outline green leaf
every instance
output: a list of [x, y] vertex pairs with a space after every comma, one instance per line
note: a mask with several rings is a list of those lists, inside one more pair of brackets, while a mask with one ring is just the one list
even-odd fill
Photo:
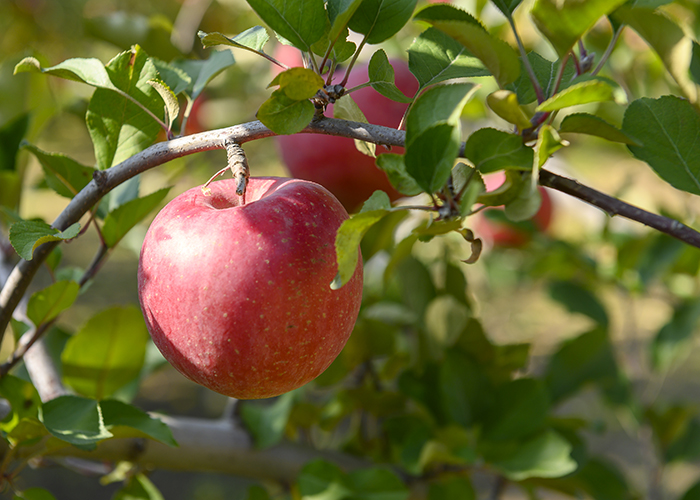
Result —
[[679, 500], [694, 500], [700, 497], [700, 480], [691, 486], [684, 494]]
[[201, 31], [197, 33], [204, 47], [208, 48], [215, 45], [227, 45], [257, 53], [261, 53], [265, 44], [269, 39], [269, 35], [266, 29], [261, 26], [255, 26], [231, 38], [230, 38], [218, 32], [208, 33]]
[[97, 401], [77, 396], [65, 395], [46, 402], [43, 406], [43, 423], [52, 435], [79, 448], [86, 450], [94, 450], [97, 442], [113, 437], [111, 433], [105, 428], [100, 407]]
[[449, 5], [442, 4], [427, 7], [415, 15], [415, 19], [425, 21], [453, 38], [469, 50], [474, 56], [478, 58], [495, 78], [501, 88], [516, 80], [520, 73], [520, 62], [516, 51], [509, 45], [501, 39], [491, 36], [479, 22], [467, 13]]
[[309, 99], [315, 95], [319, 89], [323, 88], [324, 84], [323, 79], [311, 69], [299, 67], [294, 67], [278, 74], [269, 85], [268, 87], [278, 85], [280, 91], [287, 97], [292, 100], [299, 101]]
[[[547, 124], [540, 129], [537, 142], [534, 148], [535, 157], [533, 167], [533, 172], [539, 172], [539, 168], [543, 166], [550, 157], [558, 150], [569, 145], [567, 141], [562, 140], [556, 130]], [[536, 185], [536, 179], [533, 174], [533, 186]]]
[[415, 101], [408, 114], [406, 122], [406, 151], [405, 160], [406, 170], [424, 191], [432, 193], [440, 189], [448, 179], [459, 151], [461, 140], [460, 116], [463, 108], [473, 95], [476, 89], [471, 83], [438, 86], [428, 89]]
[[13, 375], [7, 374], [0, 379], [0, 395], [10, 404], [11, 410], [0, 422], [0, 429], [3, 433], [7, 434], [11, 441], [20, 442], [34, 437], [34, 433], [20, 432], [19, 425], [26, 425], [21, 422], [33, 421], [37, 422], [41, 409], [42, 403], [39, 395], [32, 383], [21, 379]]
[[313, 118], [315, 110], [314, 105], [308, 100], [295, 100], [288, 97], [281, 91], [277, 90], [272, 93], [271, 97], [262, 104], [256, 115], [259, 120], [267, 127], [274, 132], [281, 135], [290, 135], [301, 131], [310, 123]]
[[410, 18], [417, 4], [417, 0], [363, 0], [348, 23], [348, 27], [353, 31], [365, 35], [366, 44], [378, 44], [390, 38], [400, 31]]
[[153, 79], [146, 82], [156, 90], [163, 100], [165, 105], [165, 114], [164, 123], [170, 128], [175, 120], [179, 115], [180, 110], [179, 103], [175, 94], [165, 82], [160, 79]]
[[386, 153], [378, 156], [376, 162], [377, 167], [384, 171], [393, 187], [398, 191], [407, 196], [413, 196], [418, 194], [423, 191], [414, 178], [408, 174], [404, 161], [404, 155], [393, 153]]
[[672, 96], [664, 96], [658, 99], [644, 98], [631, 102], [625, 113], [622, 126], [624, 132], [638, 139], [644, 146], [627, 145], [629, 149], [635, 157], [647, 163], [663, 179], [676, 188], [695, 194], [700, 194], [700, 149], [697, 145], [700, 134], [700, 116], [688, 101]]
[[458, 126], [447, 123], [441, 123], [424, 131], [407, 146], [404, 160], [406, 165], [406, 170], [416, 181], [419, 186], [426, 192], [432, 193], [441, 189], [447, 181], [459, 151], [460, 135], [460, 130]]
[[146, 346], [149, 337], [140, 310], [132, 305], [127, 307], [114, 307], [101, 312], [90, 318], [80, 330], [68, 340], [61, 356], [64, 382], [80, 394], [98, 399], [109, 397], [118, 389], [138, 377], [144, 361]]
[[[17, 170], [16, 157], [23, 139], [27, 132], [29, 125], [29, 114], [25, 113], [3, 124], [0, 128], [0, 172], [14, 172]], [[3, 197], [0, 197], [0, 201], [2, 201]]]
[[464, 106], [471, 97], [476, 89], [472, 83], [462, 83], [438, 86], [428, 89], [416, 100], [409, 113], [406, 120], [406, 144], [409, 145], [417, 136], [439, 124], [447, 124], [455, 126], [459, 124], [461, 113]]
[[253, 485], [248, 488], [247, 493], [245, 500], [272, 500], [272, 499], [266, 489], [259, 485]]
[[576, 0], [536, 0], [530, 13], [537, 28], [550, 42], [561, 58], [567, 54], [581, 37], [590, 30], [601, 17], [605, 16], [627, 1], [625, 0], [588, 0], [584, 1]]
[[15, 67], [14, 74], [25, 72], [35, 72], [42, 73], [74, 81], [82, 82], [94, 87], [116, 90], [116, 88], [102, 62], [97, 59], [91, 58], [77, 58], [69, 59], [59, 64], [49, 68], [42, 68], [38, 60], [33, 57], [27, 57], [19, 62]]
[[428, 492], [428, 500], [477, 500], [476, 493], [468, 477], [460, 476], [448, 476], [437, 481], [431, 481]]
[[492, 2], [506, 17], [511, 18], [513, 13], [517, 7], [521, 4], [522, 0], [491, 0]]
[[363, 212], [353, 215], [343, 222], [338, 230], [335, 243], [338, 268], [338, 273], [331, 285], [331, 289], [338, 289], [348, 282], [354, 274], [358, 263], [359, 255], [359, 246], [363, 236], [373, 225], [391, 212], [386, 209], [382, 209]]
[[[543, 92], [545, 98], [552, 95], [557, 83], [557, 76], [561, 60], [553, 62], [546, 59], [536, 52], [531, 52], [527, 54], [527, 58], [538, 82]], [[522, 67], [520, 75], [513, 83], [506, 86], [506, 88], [515, 91], [520, 104], [528, 104], [536, 100], [537, 96], [531, 81], [527, 72]], [[567, 82], [571, 82], [575, 75], [576, 70], [571, 58], [568, 58], [563, 73], [562, 80], [558, 89], [561, 90], [567, 86]]]
[[557, 433], [549, 430], [519, 445], [516, 451], [508, 457], [494, 462], [495, 466], [508, 478], [515, 481], [520, 481], [532, 477], [556, 478], [564, 476], [576, 470], [578, 463], [570, 456], [572, 449], [572, 445]]
[[35, 249], [40, 245], [47, 242], [68, 240], [76, 237], [80, 231], [80, 223], [75, 223], [63, 231], [53, 228], [45, 222], [37, 221], [23, 221], [15, 222], [10, 228], [10, 241], [13, 247], [20, 257], [26, 260], [31, 260]]
[[533, 149], [524, 145], [520, 136], [491, 128], [482, 128], [473, 133], [467, 140], [464, 155], [480, 172], [485, 173], [493, 172], [505, 169], [514, 169], [528, 171], [532, 169], [533, 161]]
[[111, 500], [163, 500], [164, 498], [156, 486], [142, 473], [140, 473], [129, 477], [127, 485], [115, 493]]
[[690, 71], [691, 77], [696, 84], [700, 84], [700, 45], [697, 41], [693, 41], [692, 48], [692, 56], [690, 66]]
[[159, 205], [169, 192], [170, 188], [164, 188], [141, 198], [137, 198], [120, 205], [109, 213], [105, 218], [102, 233], [106, 245], [111, 248], [117, 245], [120, 240], [139, 222], [147, 215]]
[[296, 398], [295, 392], [289, 392], [277, 398], [273, 404], [267, 405], [263, 405], [255, 403], [247, 402], [243, 404], [240, 410], [240, 415], [247, 428], [251, 433], [255, 441], [256, 447], [259, 449], [267, 448], [279, 443], [284, 436], [285, 429]]
[[169, 427], [159, 419], [152, 417], [138, 408], [118, 400], [108, 399], [100, 402], [100, 406], [104, 422], [105, 428], [114, 434], [115, 437], [147, 437], [171, 446], [178, 446]]
[[612, 125], [600, 117], [586, 113], [577, 113], [566, 116], [562, 121], [559, 129], [559, 133], [580, 133], [599, 137], [611, 141], [631, 145], [642, 146], [636, 139], [623, 131]]
[[54, 496], [48, 491], [42, 488], [36, 487], [26, 489], [14, 496], [14, 500], [56, 500]]
[[328, 37], [331, 40], [335, 40], [346, 28], [348, 23], [362, 2], [362, 0], [329, 0], [326, 5], [331, 25]]
[[[333, 114], [335, 118], [343, 119], [363, 123], [369, 123], [362, 111], [349, 94], [343, 96], [334, 103], [333, 108]], [[376, 157], [376, 144], [369, 142], [354, 139], [356, 149], [367, 156]]]
[[373, 54], [368, 67], [368, 73], [371, 86], [378, 92], [388, 98], [394, 101], [404, 103], [408, 103], [413, 100], [401, 92], [395, 84], [395, 76], [393, 67], [392, 67], [384, 50], [380, 49]]
[[687, 97], [693, 101], [698, 99], [698, 88], [692, 80], [690, 69], [693, 53], [693, 42], [684, 32], [683, 28], [668, 16], [661, 12], [646, 8], [635, 8], [625, 5], [615, 11], [611, 17], [617, 22], [626, 24], [633, 29], [656, 51], [665, 67]]
[[207, 60], [198, 60], [184, 59], [173, 61], [171, 65], [183, 71], [190, 78], [191, 82], [186, 91], [192, 101], [198, 97], [211, 80], [225, 69], [236, 63], [230, 50], [223, 50], [221, 51], [213, 51]]
[[669, 369], [673, 363], [686, 348], [688, 342], [696, 331], [696, 328], [700, 319], [700, 301], [696, 300], [692, 300], [683, 303], [675, 308], [673, 315], [670, 321], [662, 327], [656, 335], [651, 344], [651, 357], [653, 365], [656, 370], [665, 371]]
[[343, 471], [337, 466], [321, 459], [316, 459], [306, 464], [300, 472], [297, 480], [300, 494], [304, 499], [333, 500], [340, 500], [350, 496], [350, 487], [345, 483]]
[[545, 374], [545, 380], [548, 386], [553, 402], [558, 402], [572, 395], [587, 383], [597, 383], [604, 389], [608, 389], [614, 386], [618, 381], [619, 373], [612, 346], [606, 328], [596, 328], [564, 343], [550, 358]]
[[320, 39], [325, 34], [327, 18], [323, 0], [247, 0], [249, 4], [265, 23], [279, 35], [287, 40], [296, 47], [306, 52], [311, 52], [311, 45]]
[[541, 112], [561, 110], [567, 107], [597, 102], [610, 101], [616, 100], [615, 89], [611, 84], [606, 81], [601, 79], [593, 78], [571, 85], [543, 102], [537, 106], [536, 111]]
[[499, 90], [492, 93], [487, 96], [487, 102], [492, 111], [507, 122], [517, 126], [521, 130], [527, 129], [531, 127], [530, 121], [518, 102], [516, 94], [508, 90]]
[[549, 295], [555, 300], [564, 306], [569, 312], [583, 314], [596, 322], [603, 327], [607, 327], [609, 323], [608, 315], [603, 305], [591, 291], [576, 283], [568, 281], [556, 281], [551, 284], [549, 288]]
[[349, 473], [347, 477], [347, 483], [352, 485], [353, 493], [352, 498], [358, 500], [406, 500], [409, 496], [409, 491], [405, 484], [394, 473], [387, 469], [375, 467], [373, 468], [356, 470]]
[[32, 322], [37, 326], [48, 322], [54, 319], [62, 312], [70, 307], [76, 300], [80, 289], [79, 285], [74, 281], [59, 281], [47, 287], [32, 294], [27, 305], [27, 315]]
[[494, 403], [484, 415], [484, 438], [490, 440], [516, 440], [526, 438], [543, 429], [550, 409], [550, 399], [545, 385], [541, 380], [522, 378], [497, 387], [494, 397]]
[[[121, 92], [115, 92], [105, 88], [96, 89], [89, 103], [86, 118], [89, 132], [94, 145], [96, 161], [98, 169], [105, 169], [121, 162], [151, 145], [160, 130], [160, 125], [152, 118], [162, 116], [163, 102], [159, 94], [147, 81], [158, 78], [158, 73], [153, 63], [139, 47], [135, 46], [131, 50], [123, 52], [111, 60], [105, 67], [114, 86]], [[153, 116], [146, 114], [147, 109]]]
[[43, 169], [48, 186], [60, 195], [68, 198], [72, 198], [79, 192], [92, 180], [95, 169], [91, 167], [85, 166], [70, 158], [60, 153], [48, 153], [31, 144], [24, 142], [23, 147], [35, 155]]
[[467, 50], [465, 46], [436, 28], [430, 28], [418, 36], [408, 49], [408, 63], [410, 71], [416, 76], [421, 89], [440, 82], [456, 78], [461, 78], [485, 76], [489, 76], [490, 72], [479, 59], [475, 57]]
[[150, 58], [156, 68], [161, 78], [172, 91], [176, 95], [178, 95], [186, 90], [192, 85], [192, 80], [189, 75], [179, 68], [171, 64], [155, 58]]

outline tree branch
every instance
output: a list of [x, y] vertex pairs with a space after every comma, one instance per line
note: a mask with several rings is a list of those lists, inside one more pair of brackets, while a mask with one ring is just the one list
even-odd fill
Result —
[[612, 217], [618, 215], [641, 223], [696, 247], [700, 248], [700, 233], [676, 220], [649, 212], [581, 184], [575, 180], [558, 175], [542, 168], [539, 175], [540, 184], [570, 195], [599, 208]]
[[[115, 166], [103, 171], [96, 171], [93, 180], [73, 198], [53, 223], [53, 227], [63, 230], [77, 221], [108, 192], [125, 181], [138, 174], [177, 158], [199, 152], [224, 148], [224, 140], [231, 139], [239, 144], [276, 135], [258, 121], [178, 138], [156, 144]], [[652, 227], [692, 245], [700, 248], [700, 233], [672, 219], [650, 213], [546, 170], [540, 174], [540, 182], [544, 185], [563, 192], [599, 207], [611, 215], [620, 215]], [[13, 311], [26, 291], [40, 265], [58, 243], [52, 242], [37, 247], [31, 261], [21, 260], [11, 273], [0, 294], [0, 342], [10, 320]], [[313, 121], [303, 132], [342, 136], [389, 146], [405, 146], [405, 132], [381, 126], [328, 118]], [[459, 154], [463, 155], [464, 144]]]
[[[115, 438], [104, 441], [93, 451], [83, 451], [72, 446], [50, 451], [42, 456], [71, 456], [94, 460], [103, 460], [113, 462], [128, 461], [150, 468], [189, 471], [217, 472], [255, 479], [290, 483], [294, 481], [305, 464], [312, 460], [320, 458], [333, 462], [347, 471], [372, 466], [368, 461], [337, 452], [323, 451], [292, 443], [283, 443], [264, 450], [256, 450], [248, 433], [230, 420], [210, 420], [198, 418], [158, 416], [171, 430], [179, 446], [173, 447], [148, 439]], [[23, 458], [33, 451], [20, 446], [17, 458]]]

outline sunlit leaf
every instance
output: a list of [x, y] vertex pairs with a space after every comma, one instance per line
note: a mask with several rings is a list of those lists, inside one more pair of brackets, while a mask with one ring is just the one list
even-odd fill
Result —
[[487, 96], [487, 102], [489, 106], [498, 116], [522, 130], [529, 128], [531, 125], [530, 121], [518, 102], [516, 94], [508, 90], [499, 90], [492, 93]]
[[698, 100], [698, 86], [692, 81], [690, 69], [694, 51], [692, 39], [685, 35], [684, 29], [675, 21], [662, 12], [646, 8], [635, 8], [625, 5], [613, 12], [613, 17], [616, 22], [624, 23], [636, 31], [657, 53], [670, 74], [680, 87], [687, 98], [694, 102]]
[[292, 100], [299, 101], [311, 98], [323, 87], [324, 83], [322, 78], [311, 69], [299, 67], [293, 67], [278, 74], [269, 85], [268, 87], [275, 86], [279, 86], [279, 91]]
[[616, 95], [615, 88], [606, 81], [601, 79], [589, 79], [572, 85], [554, 95], [537, 106], [536, 111], [556, 111], [567, 107], [597, 102], [612, 101], [616, 100]]
[[143, 364], [148, 336], [144, 321], [139, 309], [135, 307], [114, 307], [101, 312], [92, 317], [67, 343], [61, 356], [64, 382], [83, 395], [99, 399], [109, 397], [118, 389], [138, 376]]
[[32, 294], [27, 305], [27, 315], [32, 322], [37, 326], [50, 321], [57, 317], [60, 313], [67, 309], [74, 303], [77, 298], [79, 290], [79, 285], [74, 281], [57, 281], [47, 287]]
[[600, 137], [607, 140], [624, 144], [640, 146], [642, 145], [633, 137], [599, 117], [588, 113], [574, 113], [566, 116], [562, 121], [559, 130], [560, 133], [578, 133]]
[[386, 209], [373, 210], [355, 214], [349, 219], [343, 222], [338, 230], [335, 243], [338, 268], [338, 274], [331, 285], [331, 288], [337, 289], [349, 282], [354, 274], [358, 263], [359, 255], [359, 246], [363, 236], [369, 229], [369, 228], [391, 212]]
[[[89, 103], [86, 120], [94, 147], [98, 169], [106, 169], [130, 157], [152, 144], [161, 128], [153, 117], [161, 119], [163, 115], [163, 101], [159, 94], [147, 81], [158, 78], [158, 73], [153, 63], [140, 47], [136, 46], [130, 50], [123, 52], [111, 60], [105, 67], [112, 84], [122, 92], [120, 93], [103, 88], [96, 89]], [[147, 114], [145, 110], [149, 110], [153, 116]]]
[[572, 445], [556, 432], [549, 430], [521, 444], [515, 453], [504, 459], [498, 461], [493, 464], [508, 478], [516, 481], [520, 481], [530, 477], [562, 477], [574, 471], [578, 466], [577, 462], [571, 457]]
[[226, 45], [258, 53], [262, 51], [264, 46], [269, 39], [269, 35], [266, 29], [261, 26], [255, 26], [231, 38], [224, 35], [218, 32], [206, 33], [199, 30], [198, 35], [204, 47], [207, 48], [216, 45]]
[[588, 0], [584, 1], [576, 0], [536, 0], [531, 11], [531, 15], [537, 27], [552, 44], [560, 57], [564, 56], [584, 34], [588, 32], [601, 17], [605, 16], [627, 1], [625, 0]]

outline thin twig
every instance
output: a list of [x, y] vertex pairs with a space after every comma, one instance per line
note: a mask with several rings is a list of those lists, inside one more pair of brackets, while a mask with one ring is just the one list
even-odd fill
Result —
[[584, 185], [575, 180], [564, 177], [543, 169], [540, 171], [539, 180], [541, 185], [555, 189], [586, 202], [604, 211], [610, 216], [621, 216], [641, 223], [696, 247], [700, 249], [700, 233], [676, 220], [649, 212]]

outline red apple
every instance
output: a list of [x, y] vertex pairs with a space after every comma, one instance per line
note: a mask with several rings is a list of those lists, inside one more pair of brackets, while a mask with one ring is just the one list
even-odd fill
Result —
[[334, 291], [329, 286], [337, 273], [335, 246], [336, 230], [349, 215], [336, 198], [321, 186], [307, 181], [281, 178], [250, 178], [245, 205], [240, 204], [233, 179], [212, 182], [210, 195], [206, 196], [198, 186], [173, 199], [155, 218], [146, 235], [139, 260], [138, 279], [139, 298], [147, 326], [155, 344], [170, 363], [186, 377], [219, 393], [242, 399], [267, 398], [287, 392], [307, 383], [323, 372], [341, 351], [351, 333], [359, 311], [362, 293], [362, 266], [360, 262], [350, 283]]
[[[353, 139], [315, 134], [298, 134], [290, 136], [276, 136], [277, 145], [283, 161], [292, 176], [317, 182], [327, 188], [338, 198], [348, 211], [355, 211], [376, 190], [382, 190], [388, 193], [392, 200], [402, 196], [391, 185], [385, 173], [375, 166], [375, 159], [357, 151]], [[383, 96], [369, 86], [352, 93], [352, 97], [363, 112], [370, 123], [397, 128], [407, 108], [407, 104], [397, 103]], [[393, 60], [396, 84], [407, 96], [413, 96], [418, 89], [418, 82], [410, 72], [406, 63], [399, 60]], [[368, 81], [367, 65], [356, 65], [352, 70], [346, 89]], [[288, 47], [277, 58], [293, 67], [301, 64], [301, 58], [293, 59]], [[377, 147], [377, 155], [388, 151], [383, 147]], [[392, 152], [403, 153], [403, 148], [392, 148]], [[342, 76], [334, 79], [334, 84], [342, 81]], [[332, 104], [326, 114], [332, 116]]]
[[[531, 240], [534, 232], [545, 232], [551, 224], [553, 207], [552, 200], [546, 189], [540, 186], [539, 189], [542, 200], [540, 208], [533, 218], [527, 221], [515, 222], [508, 220], [503, 212], [502, 207], [486, 209], [477, 215], [474, 228], [476, 235], [484, 240], [489, 245], [495, 247], [508, 247], [512, 248], [521, 247]], [[488, 191], [495, 189], [500, 185], [505, 178], [502, 172], [496, 174], [484, 176], [484, 180]]]

